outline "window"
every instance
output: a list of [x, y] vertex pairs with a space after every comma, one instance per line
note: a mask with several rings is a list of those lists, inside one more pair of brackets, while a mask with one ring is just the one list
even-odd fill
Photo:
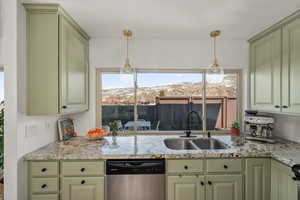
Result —
[[136, 79], [128, 82], [121, 81], [121, 76], [118, 72], [108, 71], [106, 70], [98, 73], [99, 84], [98, 101], [98, 108], [100, 112], [97, 112], [98, 125], [103, 126], [108, 124], [113, 121], [117, 121], [119, 131], [142, 131], [146, 132], [169, 131], [182, 131], [188, 128], [195, 131], [199, 131], [223, 129], [229, 128], [232, 121], [238, 121], [238, 85], [239, 75], [238, 71], [228, 72], [224, 75], [223, 81], [216, 82], [210, 81], [213, 75], [208, 75], [201, 71], [183, 72], [174, 70], [165, 72], [140, 70], [136, 75]]
[[[192, 129], [197, 130], [202, 130], [202, 122], [201, 118], [202, 108], [199, 104], [192, 104], [190, 98], [201, 97], [203, 83], [202, 82], [202, 73], [137, 73], [137, 108], [138, 120], [142, 121], [144, 120], [150, 122], [150, 127], [145, 129], [160, 131], [174, 131], [186, 129], [187, 123], [186, 117], [188, 113], [193, 110], [197, 112], [199, 116], [198, 121], [193, 120]], [[144, 130], [143, 127], [138, 129]]]
[[120, 80], [120, 75], [115, 73], [106, 73], [102, 75], [102, 94], [101, 105], [102, 115], [101, 117], [102, 121], [102, 125], [108, 125], [108, 123], [114, 121], [118, 121], [118, 129], [123, 131], [123, 125], [129, 122], [129, 123], [134, 121], [134, 107], [135, 103], [134, 96], [134, 82], [128, 83]]

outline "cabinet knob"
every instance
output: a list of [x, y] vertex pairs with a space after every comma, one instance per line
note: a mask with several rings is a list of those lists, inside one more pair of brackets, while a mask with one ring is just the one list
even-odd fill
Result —
[[85, 184], [85, 180], [83, 180], [82, 179], [81, 184]]
[[46, 172], [47, 170], [47, 168], [43, 168], [42, 167], [41, 172]]
[[280, 106], [278, 105], [273, 106], [276, 108], [280, 108]]
[[41, 187], [42, 189], [43, 187], [43, 189], [47, 187], [47, 184], [43, 184]]
[[188, 168], [187, 164], [186, 166], [185, 164], [184, 169], [187, 170]]
[[68, 107], [65, 105], [61, 107], [64, 109], [66, 109]]
[[224, 169], [228, 169], [228, 166], [226, 165], [224, 165]]
[[81, 168], [81, 170], [79, 171], [84, 172], [85, 170], [85, 168]]
[[284, 105], [283, 108], [285, 108], [285, 109], [289, 107], [286, 105]]
[[212, 182], [210, 181], [207, 182], [209, 183], [207, 184], [212, 185]]
[[202, 181], [201, 180], [201, 185], [204, 186], [204, 182]]

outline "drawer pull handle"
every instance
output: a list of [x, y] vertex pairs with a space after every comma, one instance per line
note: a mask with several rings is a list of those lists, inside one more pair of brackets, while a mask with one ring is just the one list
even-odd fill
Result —
[[280, 108], [280, 106], [278, 105], [273, 106], [276, 108]]
[[186, 166], [185, 164], [184, 169], [187, 170], [188, 168], [187, 164]]
[[85, 184], [85, 180], [83, 180], [82, 179], [81, 184]]
[[41, 168], [41, 172], [46, 172], [47, 170], [47, 168], [43, 168], [42, 170]]
[[43, 189], [47, 187], [47, 184], [44, 184], [40, 187]]
[[207, 184], [212, 185], [212, 182], [210, 181], [207, 182], [209, 183]]
[[81, 170], [79, 171], [84, 172], [85, 170], [85, 168], [81, 168]]
[[289, 107], [286, 105], [284, 105], [283, 108], [285, 108], [285, 109]]
[[66, 109], [68, 107], [65, 105], [61, 107], [64, 109]]
[[201, 180], [201, 185], [204, 186], [204, 182], [202, 181]]
[[228, 166], [226, 165], [223, 166], [225, 167], [223, 168], [228, 169]]

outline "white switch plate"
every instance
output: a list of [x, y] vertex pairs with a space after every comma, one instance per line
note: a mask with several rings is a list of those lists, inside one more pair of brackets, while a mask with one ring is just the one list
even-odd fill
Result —
[[34, 137], [38, 134], [39, 130], [39, 128], [38, 124], [34, 123], [28, 123], [30, 124], [26, 124], [25, 127], [25, 137], [29, 138]]

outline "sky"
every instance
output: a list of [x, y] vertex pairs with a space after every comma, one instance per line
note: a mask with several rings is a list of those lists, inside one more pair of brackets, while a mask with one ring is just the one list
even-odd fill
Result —
[[[202, 77], [200, 73], [196, 74], [197, 73], [138, 73], [137, 79], [138, 81], [138, 86], [143, 87], [149, 87], [161, 85], [165, 85], [184, 82], [190, 82], [194, 83], [202, 81]], [[129, 83], [122, 81], [120, 81], [120, 74], [103, 74], [102, 77], [102, 88], [104, 89], [117, 88], [124, 88], [133, 87], [133, 83]]]
[[3, 101], [4, 99], [4, 72], [0, 72], [0, 101]]

